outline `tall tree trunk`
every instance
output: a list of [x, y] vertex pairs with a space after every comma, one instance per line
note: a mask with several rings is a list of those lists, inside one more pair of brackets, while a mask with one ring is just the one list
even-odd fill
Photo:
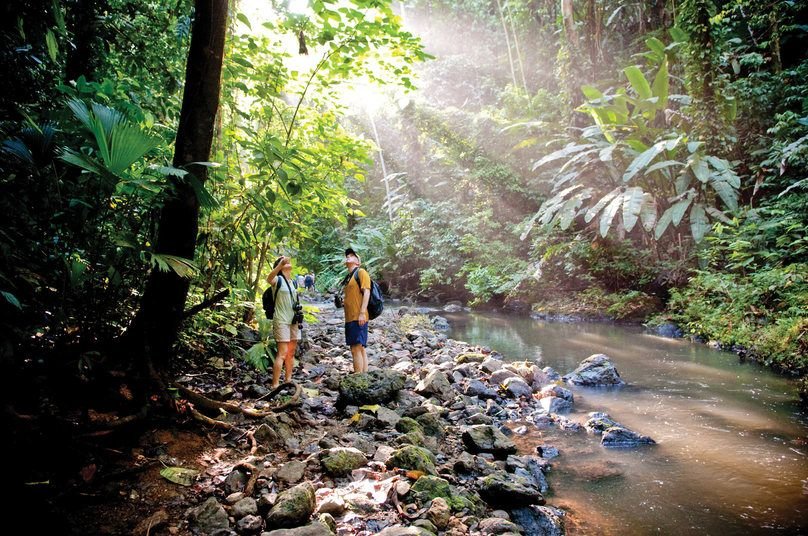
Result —
[[578, 46], [577, 33], [575, 28], [573, 0], [561, 0], [561, 9], [563, 22], [568, 43], [571, 49], [577, 50]]
[[[180, 118], [175, 145], [173, 166], [188, 169], [202, 185], [207, 180], [207, 166], [190, 163], [209, 160], [220, 95], [220, 86], [229, 0], [196, 0], [191, 42], [186, 69], [186, 77]], [[158, 370], [164, 369], [180, 327], [190, 282], [171, 271], [166, 272], [153, 269], [148, 280], [140, 309], [133, 325], [133, 334], [144, 351], [144, 356], [151, 361]], [[198, 229], [199, 203], [195, 191], [188, 182], [177, 180], [174, 185], [174, 195], [167, 200], [160, 214], [155, 245], [155, 253], [193, 259]]]
[[510, 41], [509, 33], [507, 27], [500, 0], [496, 0], [497, 2], [498, 9], [501, 23], [503, 28], [508, 54], [509, 63], [512, 77], [512, 80], [514, 88], [518, 88], [517, 78], [516, 78], [514, 62]]
[[106, 8], [106, 0], [77, 0], [71, 9], [74, 14], [73, 26], [72, 30], [74, 47], [70, 48], [68, 53], [65, 74], [68, 81], [75, 80], [83, 75], [88, 78], [92, 78], [98, 66], [99, 58], [97, 51], [98, 44], [97, 31], [98, 27], [96, 19], [98, 13]]
[[527, 86], [524, 63], [521, 54], [513, 15], [511, 9], [507, 7], [507, 12], [513, 36], [516, 55], [519, 67], [524, 90], [527, 97], [530, 98], [530, 93]]

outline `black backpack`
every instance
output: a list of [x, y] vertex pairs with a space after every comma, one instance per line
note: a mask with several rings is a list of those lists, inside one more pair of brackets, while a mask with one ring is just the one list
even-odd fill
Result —
[[[272, 319], [274, 315], [275, 305], [280, 287], [279, 283], [273, 292], [273, 287], [271, 286], [266, 289], [262, 295], [262, 303], [265, 314], [268, 319]], [[289, 284], [283, 275], [279, 274], [280, 277]], [[294, 287], [297, 288], [296, 282], [293, 282]]]
[[[370, 297], [368, 304], [368, 319], [371, 320], [376, 318], [383, 312], [384, 300], [381, 290], [378, 284], [375, 280], [371, 279]], [[360, 268], [357, 268], [343, 280], [343, 286], [346, 286], [352, 276], [356, 280], [357, 286], [361, 287], [358, 272]]]

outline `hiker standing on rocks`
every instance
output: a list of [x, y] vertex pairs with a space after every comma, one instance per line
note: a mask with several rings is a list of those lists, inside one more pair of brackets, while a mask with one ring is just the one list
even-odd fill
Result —
[[278, 347], [278, 351], [273, 364], [273, 373], [272, 388], [278, 387], [282, 365], [285, 365], [285, 382], [291, 382], [293, 362], [298, 340], [301, 339], [297, 312], [294, 307], [299, 307], [296, 290], [293, 284], [292, 267], [290, 258], [281, 255], [274, 263], [273, 269], [267, 277], [267, 282], [271, 285], [273, 292], [277, 291], [273, 319], [273, 335]]
[[360, 267], [362, 259], [349, 247], [345, 252], [345, 264], [348, 272], [347, 281], [344, 286], [345, 338], [352, 352], [354, 373], [368, 372], [368, 362], [366, 350], [368, 334], [368, 305], [370, 297], [371, 279], [367, 271]]

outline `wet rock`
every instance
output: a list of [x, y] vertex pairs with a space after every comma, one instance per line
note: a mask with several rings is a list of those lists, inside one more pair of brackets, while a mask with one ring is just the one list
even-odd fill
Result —
[[549, 486], [544, 473], [547, 463], [546, 461], [532, 456], [509, 456], [506, 461], [506, 468], [518, 476], [526, 479], [531, 485], [537, 489], [543, 494], [549, 490]]
[[424, 434], [430, 436], [441, 439], [445, 436], [445, 428], [440, 418], [432, 412], [428, 412], [419, 416], [415, 419], [420, 426]]
[[478, 526], [478, 530], [481, 534], [486, 535], [517, 534], [522, 533], [522, 528], [508, 520], [496, 517], [492, 517], [481, 520]]
[[652, 438], [637, 433], [621, 426], [613, 426], [604, 431], [601, 438], [601, 443], [604, 447], [615, 448], [633, 448], [643, 445], [656, 444]]
[[347, 476], [353, 470], [367, 465], [367, 457], [359, 450], [352, 447], [338, 447], [326, 450], [320, 453], [320, 462], [324, 472], [330, 476], [339, 477]]
[[352, 405], [383, 404], [393, 399], [398, 391], [404, 387], [405, 376], [398, 372], [390, 370], [374, 370], [368, 373], [352, 374], [344, 377], [339, 383], [339, 391], [338, 406]]
[[489, 398], [496, 398], [497, 394], [496, 391], [480, 380], [474, 379], [468, 382], [463, 392], [466, 396], [476, 396], [482, 399]]
[[551, 367], [547, 366], [542, 369], [542, 373], [544, 374], [548, 381], [559, 381], [562, 379], [560, 374]]
[[544, 504], [544, 499], [539, 490], [526, 479], [515, 475], [509, 475], [502, 472], [479, 478], [479, 494], [489, 505], [506, 507], [523, 506], [533, 504]]
[[211, 533], [221, 529], [229, 529], [229, 523], [228, 516], [224, 508], [214, 497], [210, 497], [205, 502], [191, 510], [189, 517], [192, 524], [202, 533]]
[[555, 396], [569, 401], [570, 403], [574, 402], [574, 396], [572, 391], [561, 386], [556, 384], [552, 384], [541, 388], [540, 392], [540, 396], [543, 397]]
[[553, 396], [540, 398], [540, 404], [543, 409], [549, 413], [562, 413], [570, 411], [572, 408], [572, 404], [569, 400]]
[[620, 425], [610, 417], [608, 414], [600, 412], [592, 412], [588, 414], [589, 418], [583, 425], [586, 430], [592, 433], [599, 434], [612, 427]]
[[233, 505], [232, 510], [232, 516], [238, 519], [248, 515], [254, 515], [258, 513], [258, 508], [256, 500], [251, 497], [245, 497]]
[[451, 327], [447, 319], [441, 316], [434, 316], [431, 320], [433, 327], [438, 330], [443, 331], [447, 331], [451, 329]]
[[256, 534], [262, 529], [263, 521], [261, 517], [257, 515], [251, 514], [245, 516], [238, 520], [237, 527], [239, 532], [245, 534]]
[[435, 466], [437, 460], [432, 452], [424, 448], [412, 445], [408, 445], [397, 450], [385, 461], [385, 465], [390, 469], [397, 468], [420, 471], [431, 476], [437, 474]]
[[684, 335], [683, 331], [675, 324], [671, 322], [668, 322], [661, 324], [654, 329], [653, 328], [653, 333], [659, 336], [670, 338], [682, 338]]
[[298, 482], [303, 478], [306, 467], [305, 463], [297, 460], [293, 460], [282, 465], [275, 474], [275, 478], [288, 484], [293, 484]]
[[439, 497], [444, 499], [449, 508], [454, 512], [459, 512], [465, 510], [475, 513], [482, 511], [484, 506], [479, 497], [472, 493], [463, 490], [450, 484], [447, 480], [434, 476], [421, 476], [412, 486], [410, 492], [406, 497], [411, 497], [419, 504], [424, 505], [433, 500]]
[[556, 457], [560, 455], [558, 448], [552, 446], [546, 445], [536, 446], [536, 450], [540, 457], [544, 459], [551, 459]]
[[506, 378], [503, 382], [503, 386], [510, 396], [514, 398], [518, 398], [522, 397], [527, 398], [532, 396], [533, 390], [524, 379], [516, 377]]
[[503, 362], [497, 359], [491, 357], [487, 357], [480, 365], [480, 369], [485, 372], [490, 374], [502, 368], [503, 366]]
[[318, 516], [318, 522], [327, 527], [332, 534], [337, 534], [337, 527], [336, 522], [334, 518], [331, 514], [323, 513]]
[[443, 401], [447, 401], [453, 398], [454, 392], [448, 379], [443, 372], [436, 370], [432, 370], [427, 376], [418, 383], [415, 388], [415, 392], [424, 396], [434, 396]]
[[503, 458], [508, 455], [516, 452], [516, 447], [514, 443], [500, 431], [495, 427], [488, 425], [473, 425], [465, 429], [462, 435], [462, 439], [468, 450], [473, 453], [477, 453], [486, 452]]
[[444, 530], [448, 525], [451, 514], [451, 510], [446, 500], [440, 496], [433, 499], [433, 500], [426, 514], [427, 518], [440, 530]]
[[511, 511], [512, 520], [524, 529], [525, 534], [539, 536], [564, 536], [563, 519], [564, 512], [562, 510], [545, 506], [534, 506], [518, 508]]
[[262, 533], [261, 536], [333, 536], [333, 533], [323, 524], [319, 522], [316, 522], [300, 527], [288, 529], [280, 529]]
[[609, 357], [604, 354], [595, 354], [582, 361], [579, 365], [573, 372], [564, 376], [564, 380], [573, 385], [594, 386], [606, 386], [623, 385], [625, 382], [621, 379], [619, 374]]
[[287, 528], [299, 526], [308, 521], [314, 511], [315, 505], [315, 493], [312, 484], [308, 482], [304, 482], [293, 487], [279, 495], [275, 504], [269, 512], [266, 518], [267, 527]]
[[446, 305], [445, 305], [443, 309], [445, 312], [454, 313], [462, 311], [462, 304], [458, 302], [451, 302]]
[[426, 519], [418, 519], [413, 522], [412, 527], [416, 527], [425, 531], [431, 535], [435, 535], [439, 533], [439, 529], [430, 520]]

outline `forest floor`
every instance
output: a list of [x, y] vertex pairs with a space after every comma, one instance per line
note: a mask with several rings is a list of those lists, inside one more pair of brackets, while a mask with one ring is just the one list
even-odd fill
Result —
[[[239, 357], [207, 356], [206, 362], [188, 362], [177, 384], [212, 399], [265, 413], [251, 417], [231, 411], [196, 408], [210, 419], [206, 425], [190, 416], [192, 404], [180, 403], [172, 417], [150, 420], [116, 434], [73, 436], [68, 446], [38, 444], [18, 469], [26, 484], [16, 497], [32, 534], [50, 526], [71, 534], [133, 534], [137, 535], [234, 534], [310, 535], [315, 534], [442, 534], [563, 533], [563, 526], [577, 525], [577, 513], [543, 505], [548, 486], [545, 475], [558, 451], [551, 446], [516, 446], [512, 430], [526, 423], [578, 433], [587, 430], [596, 436], [617, 423], [595, 419], [576, 423], [563, 415], [572, 405], [572, 393], [554, 370], [529, 362], [505, 363], [498, 353], [446, 338], [426, 316], [409, 314], [407, 308], [386, 312], [372, 323], [369, 345], [370, 375], [352, 375], [350, 353], [343, 343], [342, 312], [320, 302], [319, 322], [306, 326], [306, 348], [292, 380], [301, 387], [300, 398], [285, 410], [272, 412], [273, 403], [288, 402], [291, 390], [267, 401], [269, 376], [247, 366]], [[31, 461], [49, 456], [59, 460], [60, 474], [47, 474], [51, 463], [27, 467]], [[615, 440], [642, 443], [649, 439], [621, 428]]]

